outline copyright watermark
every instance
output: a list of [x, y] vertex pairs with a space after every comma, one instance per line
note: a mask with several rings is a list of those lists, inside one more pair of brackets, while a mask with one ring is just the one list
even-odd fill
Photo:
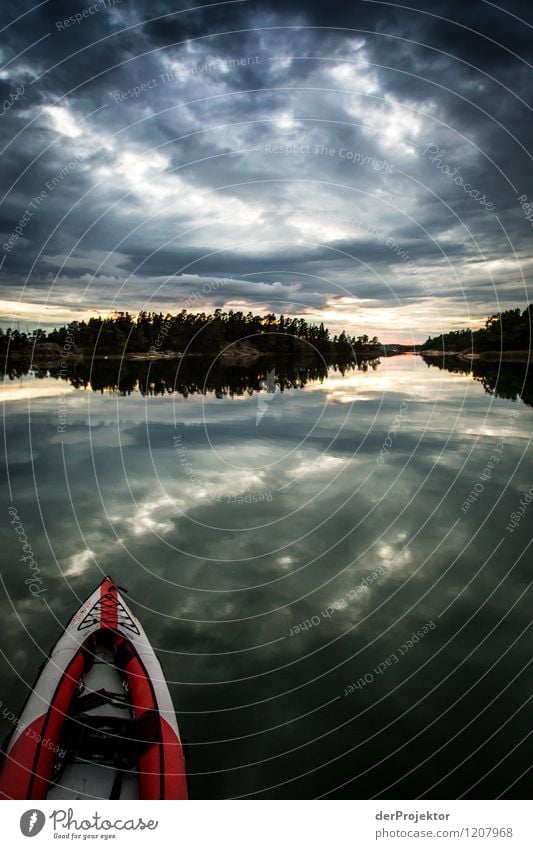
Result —
[[78, 25], [88, 18], [105, 10], [111, 8], [121, 5], [124, 0], [97, 0], [99, 1], [87, 7], [73, 15], [65, 19], [56, 21], [55, 24], [57, 30], [62, 31], [72, 26]]
[[338, 158], [350, 162], [354, 165], [366, 166], [371, 168], [376, 171], [381, 171], [390, 174], [394, 171], [394, 164], [385, 159], [379, 159], [364, 153], [346, 148], [338, 148], [322, 144], [267, 144], [264, 145], [264, 153], [268, 155], [275, 155], [287, 157], [301, 155], [318, 156], [326, 158]]
[[11, 518], [11, 524], [18, 537], [20, 545], [22, 546], [23, 555], [20, 559], [30, 571], [31, 575], [25, 579], [25, 583], [28, 587], [31, 594], [38, 597], [44, 592], [46, 592], [46, 587], [43, 587], [43, 580], [40, 569], [34, 557], [34, 554], [23, 525], [20, 519], [17, 509], [13, 506], [8, 508], [8, 513]]

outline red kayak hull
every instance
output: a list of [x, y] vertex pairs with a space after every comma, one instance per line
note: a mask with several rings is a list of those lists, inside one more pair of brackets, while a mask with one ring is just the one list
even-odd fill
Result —
[[140, 624], [128, 607], [111, 578], [106, 577], [100, 586], [85, 602], [72, 618], [42, 669], [11, 737], [0, 773], [0, 799], [46, 799], [48, 794], [63, 730], [83, 677], [92, 663], [97, 642], [105, 635], [106, 643], [119, 659], [120, 672], [127, 684], [130, 711], [137, 722], [149, 721], [153, 732], [149, 742], [140, 752], [137, 767], [140, 799], [188, 799], [184, 754], [171, 698], [157, 658]]

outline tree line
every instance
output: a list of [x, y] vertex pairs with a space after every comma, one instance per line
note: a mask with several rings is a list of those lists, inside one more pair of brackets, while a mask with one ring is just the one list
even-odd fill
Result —
[[107, 318], [95, 317], [56, 328], [48, 333], [41, 329], [35, 330], [28, 334], [9, 328], [4, 332], [0, 327], [0, 353], [6, 354], [21, 351], [43, 343], [52, 343], [62, 347], [73, 340], [72, 351], [94, 356], [155, 351], [168, 351], [212, 355], [237, 342], [247, 340], [262, 353], [299, 354], [316, 351], [324, 355], [334, 354], [348, 356], [352, 353], [378, 353], [380, 343], [377, 337], [369, 338], [366, 334], [355, 336], [342, 332], [333, 336], [323, 323], [317, 324], [308, 323], [305, 319], [280, 316], [270, 313], [262, 316], [230, 310], [225, 312], [218, 308], [213, 314], [191, 313], [184, 309], [175, 315], [143, 311], [134, 316], [127, 312], [117, 312]]
[[421, 347], [421, 351], [431, 349], [445, 352], [463, 352], [467, 350], [472, 352], [499, 351], [521, 351], [531, 349], [533, 312], [533, 303], [522, 312], [519, 307], [490, 315], [486, 321], [484, 327], [474, 331], [469, 328], [445, 333], [435, 337], [429, 337]]

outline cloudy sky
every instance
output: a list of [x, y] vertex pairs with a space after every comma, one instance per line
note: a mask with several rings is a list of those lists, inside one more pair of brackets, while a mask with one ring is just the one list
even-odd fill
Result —
[[299, 315], [391, 341], [419, 341], [445, 328], [478, 325], [487, 313], [528, 303], [532, 263], [533, 218], [532, 115], [533, 8], [524, 0], [507, 0], [503, 8], [486, 0], [413, 0], [414, 6], [371, 0], [239, 0], [192, 6], [185, 0], [3, 0], [0, 51], [0, 138], [2, 187], [0, 217], [0, 322], [49, 327], [100, 311], [221, 307]]

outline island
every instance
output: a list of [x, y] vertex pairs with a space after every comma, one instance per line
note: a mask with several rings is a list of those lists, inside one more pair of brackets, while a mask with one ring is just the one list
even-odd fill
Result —
[[151, 360], [196, 357], [220, 358], [224, 362], [245, 364], [264, 357], [322, 358], [326, 362], [338, 359], [344, 361], [378, 358], [381, 352], [380, 341], [365, 334], [354, 336], [343, 331], [334, 335], [322, 324], [309, 323], [306, 319], [269, 313], [262, 315], [217, 309], [212, 313], [192, 313], [184, 309], [174, 314], [141, 311], [136, 317], [127, 312], [116, 312], [108, 317], [95, 316], [86, 321], [74, 322], [47, 332], [40, 328], [28, 334], [12, 328], [0, 329], [0, 351], [4, 359], [42, 367], [56, 365], [65, 359], [142, 359]]
[[447, 332], [435, 337], [429, 337], [417, 350], [425, 357], [456, 357], [461, 359], [480, 360], [488, 362], [505, 362], [526, 363], [531, 360], [531, 351], [533, 310], [533, 304], [529, 304], [522, 312], [519, 307], [492, 314], [486, 319], [484, 327], [477, 330], [465, 329]]

